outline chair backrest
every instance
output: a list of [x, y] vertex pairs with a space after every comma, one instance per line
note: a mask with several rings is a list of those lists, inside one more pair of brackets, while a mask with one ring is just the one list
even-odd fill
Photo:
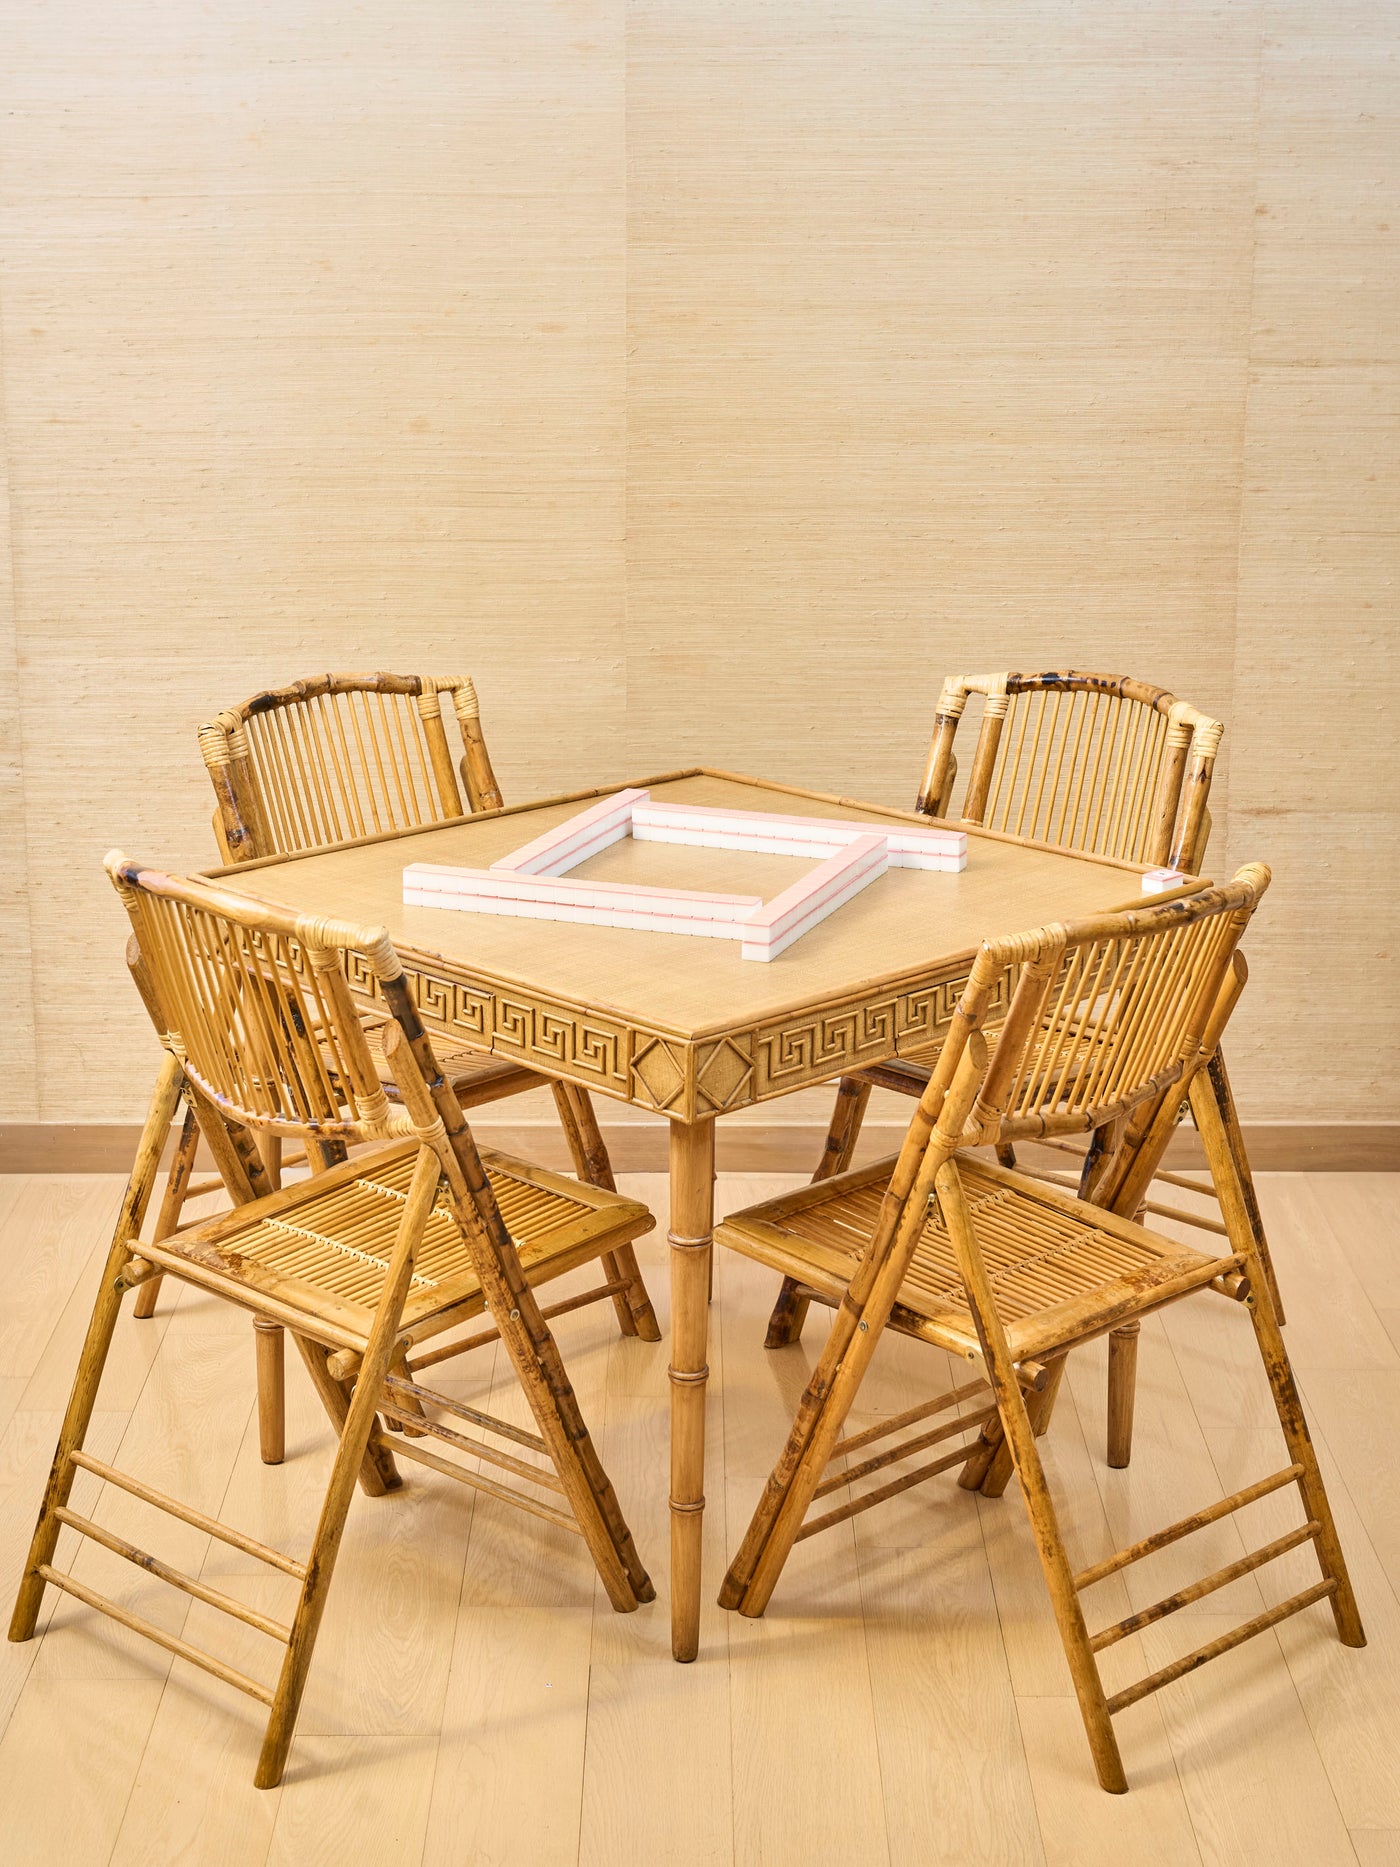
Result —
[[[1223, 726], [1163, 689], [1127, 677], [1067, 671], [948, 677], [940, 695], [928, 762], [916, 808], [931, 815], [950, 816], [1069, 848], [1198, 873], [1210, 829], [1206, 804]], [[970, 694], [985, 696], [980, 730], [961, 797], [953, 800], [958, 767], [953, 743]]]
[[[376, 674], [325, 674], [262, 693], [223, 711], [199, 731], [199, 742], [219, 803], [213, 824], [227, 862], [309, 849], [391, 830], [411, 829], [502, 803], [481, 730], [477, 697], [470, 678]], [[449, 695], [464, 749], [455, 765], [443, 716], [442, 695]]]
[[228, 1120], [246, 1128], [297, 1136], [311, 1144], [348, 1143], [413, 1132], [403, 1112], [390, 1106], [377, 1074], [346, 976], [345, 955], [356, 954], [361, 972], [382, 981], [402, 977], [402, 966], [385, 931], [289, 914], [257, 900], [145, 868], [114, 850], [105, 865], [131, 919], [144, 975], [143, 995], [166, 1048], [179, 1058], [189, 1084]]
[[[1188, 1082], [1222, 1027], [1217, 1005], [1231, 1002], [1226, 978], [1239, 940], [1271, 877], [1264, 865], [1248, 865], [1231, 882], [1171, 902], [983, 942], [891, 1176], [870, 1250], [859, 1264], [851, 1289], [861, 1301], [882, 1275], [897, 1278], [916, 1244], [939, 1168], [959, 1147], [1096, 1129]], [[989, 1040], [984, 1034], [1008, 972], [1017, 977], [1006, 1017]]]
[[1270, 878], [1264, 865], [1248, 865], [1231, 882], [1173, 902], [1039, 930], [1035, 934], [984, 943], [983, 953], [998, 972], [1020, 968], [1006, 1018], [998, 1032], [968, 1125], [968, 1141], [1052, 1135], [1098, 1129], [1188, 1077], [1202, 1053], [1202, 1045], [1239, 940]]

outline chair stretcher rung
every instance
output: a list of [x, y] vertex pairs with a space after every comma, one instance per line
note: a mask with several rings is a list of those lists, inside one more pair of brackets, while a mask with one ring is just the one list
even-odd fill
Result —
[[1285, 1486], [1302, 1475], [1304, 1467], [1296, 1463], [1144, 1539], [1077, 1573], [1072, 1580], [1075, 1590], [1081, 1591], [1125, 1567]]
[[339, 1326], [323, 1315], [315, 1314], [273, 1297], [266, 1291], [217, 1273], [195, 1260], [166, 1249], [164, 1244], [153, 1242], [140, 1245], [141, 1256], [195, 1287], [210, 1290], [256, 1315], [278, 1322], [295, 1333], [305, 1335], [314, 1330], [314, 1340], [333, 1347], [363, 1354], [364, 1339]]
[[1328, 1578], [1278, 1605], [1132, 1685], [1107, 1700], [1107, 1711], [1113, 1715], [1284, 1620], [1336, 1592], [1338, 1585], [1336, 1578]]
[[1318, 1522], [1310, 1521], [1302, 1526], [1174, 1594], [1102, 1630], [1091, 1638], [1090, 1647], [1097, 1652], [1259, 1568], [1315, 1537], [1321, 1528]]
[[1082, 1162], [1087, 1151], [1087, 1146], [1079, 1146], [1051, 1138], [1041, 1138], [1034, 1141], [1034, 1145], [1041, 1148], [1069, 1155]]
[[422, 1464], [448, 1477], [519, 1507], [581, 1537], [583, 1532], [572, 1516], [542, 1501], [537, 1500], [443, 1458], [419, 1444], [398, 1439], [391, 1441], [385, 1435], [375, 1433], [371, 1438], [371, 1443], [391, 1452], [394, 1456]]
[[66, 1573], [45, 1562], [37, 1567], [44, 1580], [125, 1626], [270, 1707], [275, 1696], [271, 1689], [108, 1599]]
[[[1229, 1237], [1228, 1229], [1224, 1224], [1173, 1206], [1145, 1200], [1141, 1209], [1146, 1213], [1170, 1219], [1224, 1237]], [[1053, 1170], [1021, 1167], [1017, 1170], [1039, 1181], [1072, 1191], [1078, 1188], [1080, 1181], [1079, 1176]], [[1210, 1188], [1192, 1188], [1196, 1190], [1210, 1192]]]
[[1068, 1190], [1076, 1190], [1080, 1183], [1080, 1176], [1069, 1172], [1018, 1165], [1016, 1171], [1030, 1178]]
[[224, 1182], [216, 1177], [191, 1183], [185, 1190], [184, 1199], [188, 1201], [217, 1192], [226, 1192]]
[[866, 1495], [803, 1525], [795, 1540], [802, 1541], [808, 1537], [864, 1511], [956, 1465], [965, 1463], [974, 1448], [963, 1445], [950, 1454], [906, 1474]]
[[224, 1612], [285, 1644], [291, 1640], [291, 1629], [195, 1578], [186, 1575], [107, 1528], [81, 1516], [64, 1505], [54, 1511], [58, 1520], [140, 1568], [197, 1599]]
[[813, 1493], [814, 1500], [819, 1498], [955, 1435], [973, 1429], [978, 1429], [999, 1416], [994, 1404], [976, 1414], [954, 1419], [873, 1456], [842, 1473], [836, 1473], [822, 1481]]
[[1225, 1237], [1229, 1236], [1228, 1229], [1224, 1224], [1176, 1207], [1151, 1201], [1143, 1201], [1143, 1211], [1157, 1216], [1169, 1218], [1181, 1223]]
[[385, 1378], [385, 1386], [395, 1392], [409, 1395], [424, 1403], [433, 1404], [473, 1425], [547, 1456], [547, 1448], [543, 1438], [527, 1429], [521, 1428], [445, 1395], [391, 1374]]
[[878, 1440], [973, 1396], [991, 1391], [986, 1381], [978, 1379], [953, 1388], [931, 1400], [848, 1437], [837, 1441], [833, 1449], [832, 1458], [857, 1451]]
[[1154, 1175], [1154, 1179], [1184, 1190], [1214, 1198], [1213, 1184], [1208, 1175], [1204, 1180], [1190, 1178], [1182, 1174], [1172, 1172], [1159, 1168]]
[[[430, 1350], [414, 1358], [409, 1364], [411, 1371], [417, 1373], [428, 1367], [453, 1358], [499, 1339], [500, 1333], [496, 1327], [491, 1327], [459, 1341]], [[548, 1320], [625, 1292], [628, 1288], [626, 1281], [618, 1279], [594, 1287], [582, 1293], [541, 1309], [542, 1318]]]
[[[1153, 1175], [1154, 1179], [1187, 1191], [1213, 1197], [1214, 1189], [1208, 1176], [1204, 1179], [1195, 1179], [1159, 1167]], [[1032, 1145], [1064, 1154], [1082, 1162], [1087, 1152], [1086, 1148], [1051, 1139], [1038, 1139]], [[1018, 1171], [1033, 1173], [1032, 1169], [1020, 1165]], [[1194, 1218], [1187, 1219], [1191, 1223], [1202, 1223]], [[1149, 1206], [1148, 1210], [1160, 1210]]]
[[301, 1581], [306, 1579], [306, 1566], [198, 1511], [189, 1507], [76, 1448], [70, 1455], [72, 1463], [175, 1517]]
[[480, 1458], [532, 1483], [562, 1493], [564, 1488], [555, 1471], [536, 1467], [484, 1442], [459, 1433], [424, 1415], [381, 1401], [380, 1411], [415, 1433], [426, 1434], [443, 1441], [466, 1453]]

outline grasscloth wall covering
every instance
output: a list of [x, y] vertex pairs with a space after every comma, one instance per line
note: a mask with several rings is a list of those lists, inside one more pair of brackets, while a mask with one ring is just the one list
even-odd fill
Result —
[[338, 666], [473, 672], [508, 797], [702, 759], [897, 802], [911, 800], [941, 674], [957, 667], [1089, 665], [1154, 677], [1229, 722], [1211, 868], [1266, 857], [1278, 879], [1250, 942], [1254, 976], [1231, 1057], [1245, 1116], [1262, 1121], [1394, 1113], [1397, 1022], [1394, 899], [1400, 793], [1394, 725], [1400, 356], [1400, 14], [1380, 0], [983, 4], [878, 0], [412, 0], [392, 8], [238, 0], [216, 7], [40, 0], [6, 6], [0, 100], [4, 539], [0, 826], [6, 856], [3, 1116], [21, 1121], [128, 1120], [141, 1110], [152, 1052], [121, 963], [122, 923], [98, 863], [112, 842], [179, 867], [210, 860], [209, 799], [193, 729], [213, 708], [260, 685]]

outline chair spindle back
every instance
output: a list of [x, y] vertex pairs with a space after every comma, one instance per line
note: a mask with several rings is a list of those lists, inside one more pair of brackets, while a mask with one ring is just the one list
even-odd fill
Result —
[[[470, 678], [377, 674], [323, 675], [262, 693], [222, 712], [200, 730], [200, 745], [219, 803], [214, 827], [229, 862], [309, 849], [386, 831], [424, 826], [473, 811], [498, 807], [502, 801], [481, 731], [477, 698]], [[464, 749], [455, 765], [443, 716], [442, 695], [449, 695]]]
[[987, 944], [1008, 965], [1024, 954], [1019, 977], [969, 1123], [981, 1139], [1006, 1139], [1097, 1130], [1188, 1076], [1198, 1057], [1238, 942], [1270, 878], [1263, 865], [1248, 865], [1230, 884], [1159, 906], [1104, 916], [1064, 928], [1050, 927], [1018, 940]]
[[957, 766], [953, 751], [958, 724], [970, 694], [986, 696], [980, 730], [957, 817], [1028, 838], [1132, 861], [1199, 871], [1209, 827], [1206, 803], [1223, 726], [1167, 691], [1127, 677], [1070, 672], [948, 677], [940, 694], [928, 764], [916, 807], [932, 815], [951, 815]]
[[265, 903], [146, 869], [114, 850], [105, 864], [131, 918], [144, 974], [143, 992], [167, 1049], [179, 1058], [189, 1083], [229, 1120], [243, 1127], [299, 1137], [310, 1144], [349, 1143], [414, 1132], [404, 1111], [392, 1108], [378, 1079], [345, 973], [344, 954], [353, 950], [381, 982], [401, 977], [402, 967], [386, 933], [317, 918], [288, 916]]
[[[983, 942], [891, 1176], [874, 1237], [851, 1282], [852, 1300], [860, 1303], [883, 1280], [893, 1294], [917, 1242], [939, 1170], [960, 1146], [1097, 1129], [1142, 1105], [1152, 1104], [1177, 1081], [1184, 1087], [1220, 1030], [1216, 1013], [1239, 939], [1270, 880], [1267, 867], [1249, 864], [1230, 882], [1171, 902]], [[985, 1034], [1001, 982], [1012, 968], [1019, 970], [1008, 1013], [989, 1041]]]

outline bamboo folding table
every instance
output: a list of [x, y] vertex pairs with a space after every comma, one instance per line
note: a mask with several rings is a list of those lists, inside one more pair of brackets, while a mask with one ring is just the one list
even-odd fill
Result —
[[[968, 827], [967, 867], [959, 874], [892, 869], [767, 965], [743, 964], [732, 942], [607, 926], [464, 913], [403, 903], [403, 868], [415, 862], [486, 868], [622, 783], [297, 855], [272, 857], [210, 872], [224, 884], [300, 913], [353, 918], [386, 927], [412, 976], [418, 1004], [434, 1030], [599, 1094], [660, 1113], [670, 1121], [672, 1651], [678, 1661], [696, 1658], [699, 1636], [709, 1264], [713, 1218], [714, 1122], [722, 1114], [930, 1047], [945, 1032], [982, 937], [1140, 904], [1143, 865], [1065, 851], [998, 832]], [[803, 858], [625, 839], [601, 851], [578, 874], [610, 882], [773, 896], [802, 873]], [[624, 782], [648, 788], [654, 800], [886, 824], [929, 824], [926, 817], [704, 767]], [[367, 970], [351, 983], [371, 999], [376, 983]]]

